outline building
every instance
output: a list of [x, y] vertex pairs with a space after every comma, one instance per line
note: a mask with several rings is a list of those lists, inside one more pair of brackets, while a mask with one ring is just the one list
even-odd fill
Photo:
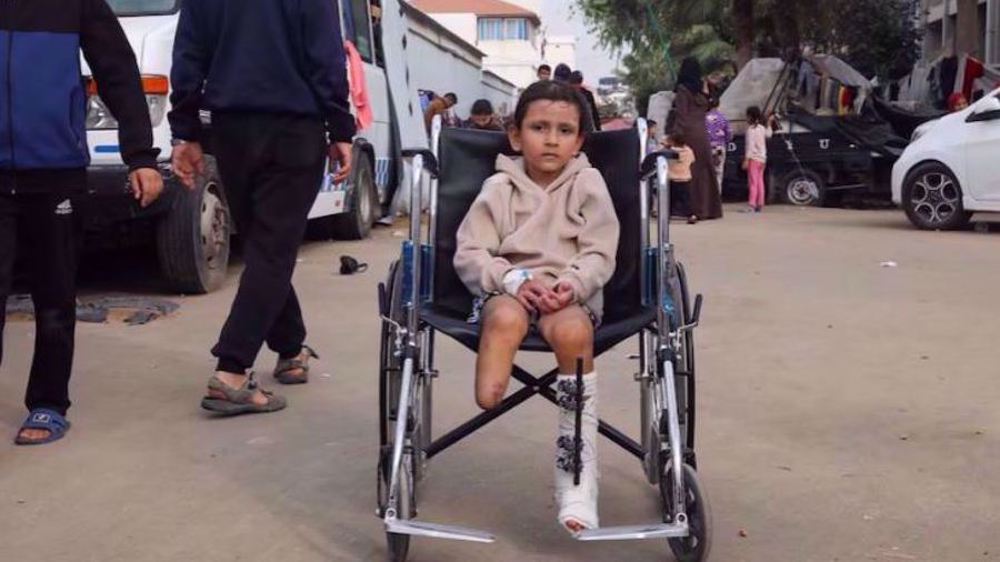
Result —
[[512, 110], [518, 90], [513, 83], [484, 68], [485, 53], [431, 17], [404, 1], [401, 5], [406, 15], [409, 37], [407, 52], [409, 58], [410, 86], [418, 90], [429, 90], [441, 95], [453, 91], [460, 100], [454, 112], [461, 118], [467, 118], [473, 101], [481, 98], [490, 99], [495, 109], [503, 114]]
[[514, 3], [501, 0], [410, 0], [412, 5], [485, 54], [483, 62], [484, 69], [521, 88], [525, 88], [536, 79], [537, 68], [541, 60], [542, 35], [540, 18], [536, 12]]
[[546, 35], [543, 40], [542, 59], [554, 68], [557, 64], [565, 64], [573, 69], [577, 69], [577, 57], [576, 48], [577, 42], [575, 36], [552, 36]]
[[[994, 68], [1000, 69], [1000, 0], [922, 0], [920, 19], [924, 32], [924, 51], [926, 60], [933, 60], [942, 55], [969, 53]], [[962, 17], [958, 16], [962, 6]]]

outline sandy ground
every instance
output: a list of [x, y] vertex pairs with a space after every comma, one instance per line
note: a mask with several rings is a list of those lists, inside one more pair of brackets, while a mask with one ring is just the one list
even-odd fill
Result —
[[[801, 210], [778, 206], [757, 217], [731, 212], [724, 221], [674, 229], [694, 289], [707, 296], [702, 328], [697, 333], [699, 368], [699, 461], [715, 515], [714, 561], [1000, 561], [1000, 420], [998, 370], [1000, 259], [998, 234], [917, 232], [895, 211]], [[383, 228], [367, 243], [311, 243], [304, 248], [295, 280], [312, 330], [309, 341], [322, 355], [307, 386], [283, 389], [292, 404], [282, 413], [237, 419], [209, 420], [197, 406], [212, 362], [208, 353], [235, 291], [236, 267], [224, 291], [205, 297], [176, 297], [180, 311], [145, 326], [80, 324], [71, 416], [74, 427], [65, 441], [41, 448], [15, 448], [10, 441], [24, 413], [21, 403], [34, 335], [31, 323], [8, 324], [0, 395], [0, 561], [321, 561], [382, 560], [385, 552], [383, 529], [375, 516], [377, 318], [375, 288], [400, 241]], [[550, 493], [555, 411], [538, 398], [435, 459], [421, 492], [421, 519], [489, 529], [499, 537], [493, 546], [414, 539], [411, 561], [671, 560], [665, 541], [593, 545], [574, 542], [557, 527]], [[605, 525], [656, 521], [659, 506], [636, 461], [604, 441], [602, 451], [601, 516]], [[436, 429], [450, 428], [473, 413], [471, 355], [441, 339], [435, 403]], [[611, 351], [600, 362], [602, 416], [635, 434], [639, 407], [628, 344]], [[88, 291], [149, 290], [148, 271], [125, 283], [91, 272], [85, 276]], [[334, 274], [339, 254], [351, 253], [372, 265], [363, 276], [344, 277]], [[267, 376], [275, 359], [265, 351], [256, 368]], [[549, 357], [527, 357], [527, 366], [548, 367]]]

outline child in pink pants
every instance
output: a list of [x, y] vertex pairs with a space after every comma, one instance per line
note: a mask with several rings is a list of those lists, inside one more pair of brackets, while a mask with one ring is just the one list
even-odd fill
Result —
[[746, 115], [749, 125], [746, 134], [746, 146], [743, 167], [747, 172], [749, 187], [749, 207], [748, 212], [760, 213], [764, 205], [766, 188], [764, 176], [767, 160], [767, 140], [771, 138], [773, 133], [770, 123], [765, 124], [760, 110], [756, 105], [747, 109]]

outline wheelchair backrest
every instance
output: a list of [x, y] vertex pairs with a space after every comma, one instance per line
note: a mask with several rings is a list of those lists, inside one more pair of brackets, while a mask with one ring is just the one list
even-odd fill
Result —
[[[438, 155], [440, 174], [437, 195], [434, 260], [433, 299], [436, 305], [464, 314], [471, 310], [472, 297], [454, 270], [453, 260], [456, 249], [456, 232], [487, 178], [495, 173], [495, 161], [498, 154], [515, 155], [505, 135], [501, 133], [448, 128], [443, 130], [440, 138]], [[593, 166], [600, 171], [607, 185], [621, 226], [615, 274], [604, 289], [605, 303], [604, 321], [609, 322], [632, 317], [641, 305], [642, 291], [640, 269], [642, 250], [640, 243], [641, 224], [640, 209], [640, 143], [637, 131], [633, 129], [589, 134], [584, 150]]]

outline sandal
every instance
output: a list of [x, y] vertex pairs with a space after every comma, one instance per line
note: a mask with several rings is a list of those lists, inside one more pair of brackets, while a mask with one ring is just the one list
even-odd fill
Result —
[[[284, 409], [287, 405], [286, 399], [271, 392], [260, 388], [254, 377], [254, 373], [250, 372], [242, 386], [238, 388], [231, 387], [214, 375], [209, 379], [208, 386], [210, 390], [216, 391], [224, 395], [225, 399], [206, 396], [201, 400], [201, 408], [225, 416], [232, 416], [251, 413], [269, 413]], [[261, 391], [268, 399], [267, 404], [258, 404], [252, 401], [257, 390]]]
[[[279, 359], [273, 372], [273, 376], [279, 383], [287, 385], [296, 384], [303, 384], [307, 382], [310, 368], [308, 363], [310, 359], [319, 359], [318, 354], [309, 346], [303, 345], [300, 354], [294, 358], [286, 359]], [[292, 374], [296, 371], [302, 371], [298, 374]]]
[[[38, 408], [31, 411], [19, 430], [14, 444], [23, 446], [40, 445], [50, 443], [61, 439], [71, 427], [70, 422], [62, 415], [52, 410], [43, 408]], [[20, 433], [27, 429], [45, 430], [49, 431], [49, 436], [42, 439], [31, 439], [23, 438]]]

